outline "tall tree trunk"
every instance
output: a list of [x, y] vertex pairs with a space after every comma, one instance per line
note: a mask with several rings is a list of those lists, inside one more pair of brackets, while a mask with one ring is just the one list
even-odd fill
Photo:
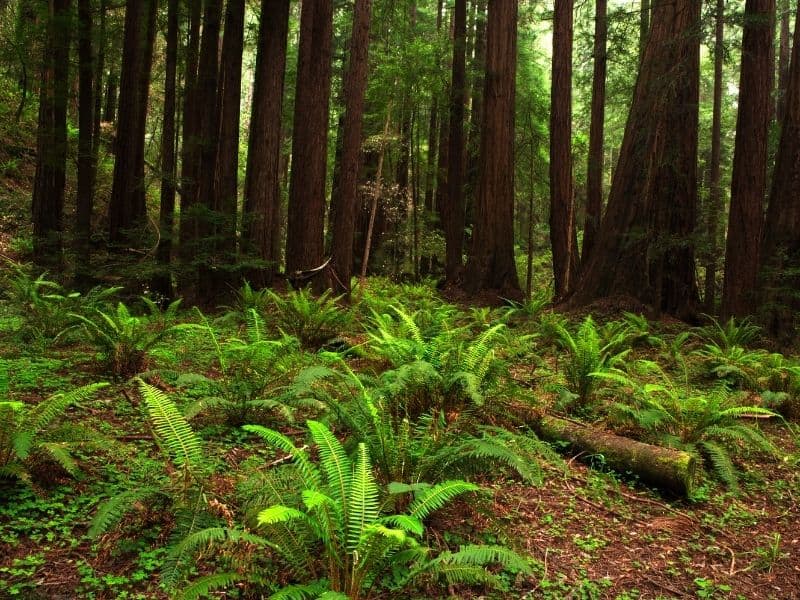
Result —
[[93, 115], [94, 119], [93, 130], [93, 156], [94, 170], [95, 178], [98, 164], [99, 156], [101, 126], [103, 105], [103, 85], [105, 74], [105, 60], [107, 40], [107, 0], [100, 0], [99, 7], [99, 30], [96, 47], [96, 55], [94, 63], [95, 67], [93, 85], [94, 108]]
[[[221, 224], [217, 227], [215, 248], [224, 269], [230, 269], [235, 263], [238, 199], [238, 169], [242, 61], [244, 38], [245, 0], [227, 0], [218, 96], [220, 121], [216, 185], [213, 208]], [[217, 286], [231, 280], [231, 273], [223, 270], [217, 278]]]
[[607, 0], [596, 0], [593, 77], [591, 107], [591, 115], [587, 172], [586, 207], [582, 253], [583, 261], [586, 261], [593, 248], [602, 216], [603, 194], [604, 134], [606, 74], [607, 52]]
[[364, 103], [368, 72], [369, 37], [371, 16], [371, 0], [356, 0], [353, 16], [353, 22], [348, 63], [344, 81], [344, 91], [345, 107], [341, 164], [341, 178], [338, 192], [332, 200], [332, 257], [333, 277], [330, 284], [335, 293], [350, 293], [353, 262], [353, 247], [358, 190], [358, 178], [361, 167], [361, 152]]
[[709, 192], [708, 205], [706, 209], [706, 230], [708, 241], [708, 252], [705, 263], [705, 279], [704, 302], [705, 311], [709, 314], [713, 314], [715, 305], [716, 287], [717, 257], [719, 250], [719, 237], [718, 228], [723, 209], [723, 198], [721, 184], [721, 141], [722, 93], [724, 58], [724, 0], [716, 0], [715, 29], [713, 107], [711, 141], [711, 150], [709, 174]]
[[285, 73], [290, 0], [262, 0], [260, 24], [247, 161], [243, 231], [243, 240], [246, 250], [252, 252], [264, 263], [264, 267], [249, 274], [253, 283], [259, 285], [270, 285], [279, 266], [280, 258], [280, 224], [281, 206], [280, 183], [281, 121]]
[[170, 266], [173, 243], [176, 184], [175, 117], [177, 100], [176, 83], [179, 24], [178, 0], [168, 0], [164, 93], [164, 101], [161, 146], [161, 166], [162, 176], [160, 196], [160, 216], [159, 220], [160, 238], [157, 250], [157, 260], [162, 270], [153, 282], [153, 288], [165, 297], [172, 297], [172, 287]]
[[[792, 54], [787, 82], [785, 109], [765, 224], [763, 239], [761, 276], [763, 288], [762, 304], [768, 330], [786, 342], [795, 341], [799, 306], [798, 291], [800, 287], [800, 197], [800, 179], [797, 167], [800, 162], [800, 29], [795, 25]], [[800, 6], [799, 4], [796, 24], [800, 22]]]
[[444, 229], [446, 252], [445, 268], [447, 283], [457, 284], [463, 268], [462, 257], [464, 230], [464, 197], [463, 193], [464, 175], [464, 136], [463, 125], [464, 119], [465, 85], [466, 13], [466, 0], [455, 0], [453, 19], [453, 48], [452, 71], [449, 106], [449, 141], [447, 184], [447, 192], [441, 207], [442, 223]]
[[328, 127], [331, 74], [333, 13], [332, 0], [305, 0], [302, 4], [295, 102], [291, 176], [286, 249], [286, 272], [291, 273], [318, 267], [323, 263]]
[[487, 42], [486, 71], [484, 90], [484, 108], [481, 127], [480, 174], [476, 199], [476, 217], [471, 249], [465, 275], [465, 288], [473, 294], [481, 290], [497, 290], [504, 298], [521, 299], [514, 254], [514, 141], [517, 40], [517, 2], [493, 0], [489, 4], [486, 38]]
[[202, 2], [191, 2], [190, 5], [184, 81], [183, 106], [183, 122], [181, 156], [181, 176], [179, 246], [180, 263], [182, 267], [180, 286], [186, 291], [193, 279], [190, 267], [195, 259], [197, 251], [197, 219], [195, 214], [198, 197], [198, 181], [200, 165], [200, 121], [198, 77], [200, 38], [200, 29], [202, 17]]
[[479, 172], [480, 124], [482, 119], [483, 101], [482, 97], [484, 84], [483, 75], [485, 68], [486, 42], [486, 0], [477, 0], [476, 5], [474, 55], [471, 68], [473, 79], [473, 83], [471, 87], [471, 104], [469, 132], [466, 148], [467, 157], [466, 162], [466, 199], [465, 222], [468, 227], [472, 225], [474, 220], [474, 206]]
[[755, 304], [767, 173], [768, 133], [772, 103], [773, 77], [773, 45], [775, 0], [747, 0], [745, 10], [736, 137], [733, 163], [730, 206], [721, 315], [726, 319], [733, 316], [741, 317], [751, 314]]
[[780, 29], [779, 46], [777, 104], [776, 116], [779, 123], [783, 121], [785, 114], [785, 99], [788, 80], [789, 66], [791, 50], [790, 47], [790, 14], [791, 12], [789, 0], [780, 0]]
[[37, 160], [32, 201], [33, 241], [34, 261], [42, 267], [58, 269], [62, 262], [63, 213], [66, 178], [67, 136], [67, 109], [69, 89], [69, 58], [71, 19], [71, 0], [49, 0], [47, 7], [46, 41], [42, 63], [37, 141]]
[[215, 293], [216, 289], [214, 278], [219, 262], [215, 250], [214, 228], [212, 212], [216, 206], [215, 192], [216, 169], [218, 157], [218, 143], [220, 116], [217, 95], [219, 80], [219, 59], [222, 0], [207, 0], [205, 6], [197, 78], [197, 102], [200, 113], [198, 121], [199, 127], [199, 170], [197, 176], [198, 188], [197, 192], [198, 206], [203, 213], [198, 219], [198, 242], [197, 255], [200, 259], [199, 270], [200, 294], [207, 299]]
[[144, 0], [136, 3], [129, 3], [126, 8], [125, 31], [120, 88], [120, 95], [113, 184], [108, 210], [109, 230], [109, 241], [116, 246], [134, 244], [139, 238], [133, 230], [144, 225], [146, 214], [144, 164], [146, 119], [148, 106], [150, 75], [154, 43], [157, 0]]
[[572, 129], [572, 56], [573, 30], [573, 0], [556, 0], [554, 14], [553, 49], [550, 122], [550, 230], [556, 298], [562, 298], [571, 287], [571, 278], [576, 266], [577, 249], [572, 246], [575, 233], [574, 187], [571, 143]]
[[654, 5], [649, 35], [613, 180], [605, 216], [601, 224], [595, 247], [569, 300], [570, 306], [581, 306], [610, 295], [627, 295], [660, 311], [693, 319], [698, 301], [695, 277], [694, 249], [691, 240], [694, 232], [697, 206], [697, 137], [699, 86], [700, 0], [661, 0]]
[[76, 220], [75, 243], [76, 255], [76, 279], [83, 280], [88, 276], [90, 238], [95, 176], [95, 164], [93, 148], [94, 140], [94, 116], [95, 102], [93, 96], [94, 61], [92, 43], [92, 25], [91, 0], [78, 0], [78, 37], [79, 71], [79, 127], [77, 177]]

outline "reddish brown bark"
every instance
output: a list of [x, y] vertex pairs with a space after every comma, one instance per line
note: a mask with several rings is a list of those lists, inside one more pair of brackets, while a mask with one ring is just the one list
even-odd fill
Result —
[[768, 331], [787, 342], [795, 341], [799, 304], [798, 297], [800, 286], [800, 195], [800, 94], [800, 28], [795, 27], [792, 54], [786, 88], [786, 103], [764, 230], [761, 273], [763, 284], [762, 310], [765, 314]]
[[281, 207], [280, 182], [281, 127], [289, 13], [289, 0], [262, 0], [258, 47], [248, 148], [243, 227], [243, 242], [245, 251], [252, 252], [264, 263], [264, 267], [250, 273], [250, 279], [256, 285], [269, 285], [278, 269], [280, 260], [280, 219]]
[[94, 114], [95, 106], [93, 81], [94, 77], [94, 60], [92, 39], [93, 33], [91, 7], [91, 0], [78, 0], [78, 44], [79, 66], [79, 112], [78, 116], [79, 126], [77, 180], [76, 215], [75, 247], [77, 255], [76, 268], [78, 279], [83, 279], [88, 275], [86, 271], [89, 261], [89, 249], [95, 176], [94, 143]]
[[724, 320], [733, 316], [742, 317], [752, 314], [755, 303], [765, 194], [767, 181], [768, 135], [770, 115], [772, 106], [773, 72], [773, 44], [775, 0], [746, 0], [736, 136], [732, 174], [731, 195], [725, 263], [725, 272], [721, 312]]
[[33, 240], [34, 260], [38, 265], [49, 268], [59, 268], [62, 260], [63, 213], [66, 178], [67, 136], [67, 112], [69, 79], [70, 13], [71, 0], [49, 0], [45, 44], [42, 64], [37, 139], [37, 160], [32, 201]]
[[331, 76], [333, 9], [332, 0], [305, 0], [302, 4], [298, 64], [293, 127], [292, 162], [286, 248], [286, 273], [317, 268], [323, 263], [324, 243], [323, 237], [325, 210], [328, 128]]
[[463, 192], [464, 176], [464, 126], [466, 27], [466, 0], [455, 0], [453, 17], [453, 52], [449, 107], [449, 122], [447, 192], [441, 207], [442, 223], [445, 236], [445, 272], [448, 283], [454, 284], [458, 282], [463, 266], [462, 257], [464, 230], [464, 196]]
[[371, 14], [371, 0], [356, 0], [353, 17], [353, 22], [347, 70], [344, 81], [345, 112], [344, 116], [341, 164], [341, 177], [338, 192], [332, 200], [332, 270], [333, 276], [330, 284], [336, 293], [350, 293], [353, 262], [353, 247], [358, 188], [358, 177], [361, 165], [361, 152], [364, 103], [368, 72], [369, 37]]
[[159, 222], [160, 236], [156, 257], [162, 271], [153, 282], [154, 289], [165, 297], [172, 297], [172, 284], [169, 269], [173, 244], [173, 234], [176, 188], [175, 116], [176, 108], [176, 83], [178, 40], [178, 0], [168, 0], [167, 20], [163, 114], [161, 146], [161, 181]]
[[550, 123], [550, 230], [556, 298], [562, 298], [571, 287], [571, 278], [575, 270], [576, 250], [573, 246], [575, 228], [574, 189], [571, 141], [572, 131], [572, 58], [573, 26], [573, 0], [556, 0], [554, 14], [553, 48]]
[[584, 268], [568, 304], [577, 307], [611, 295], [628, 295], [660, 311], [688, 318], [693, 317], [697, 303], [694, 255], [692, 240], [696, 220], [697, 200], [696, 162], [699, 89], [699, 0], [662, 0], [653, 6], [650, 30], [604, 218], [599, 231], [595, 250]]
[[788, 80], [789, 66], [791, 50], [790, 47], [790, 13], [791, 13], [789, 0], [780, 0], [780, 28], [778, 62], [778, 80], [776, 117], [779, 123], [783, 121], [785, 113], [785, 98]]
[[594, 245], [602, 214], [603, 192], [604, 125], [607, 51], [606, 47], [607, 37], [607, 0], [596, 0], [593, 77], [587, 173], [586, 210], [582, 255], [584, 262], [588, 257]]
[[[220, 124], [216, 184], [214, 202], [214, 210], [221, 224], [217, 229], [216, 236], [217, 240], [216, 249], [225, 266], [230, 267], [235, 261], [238, 199], [239, 136], [240, 124], [240, 108], [245, 7], [245, 0], [227, 0], [221, 59], [221, 69], [218, 93]], [[230, 275], [223, 274], [223, 279], [230, 279]]]
[[487, 43], [486, 68], [484, 91], [484, 107], [481, 131], [480, 174], [476, 199], [476, 217], [471, 249], [465, 275], [464, 287], [473, 294], [483, 290], [496, 290], [502, 297], [520, 299], [521, 295], [514, 256], [514, 141], [517, 39], [517, 1], [492, 0], [489, 5], [486, 37]]
[[142, 0], [141, 2], [129, 3], [126, 9], [125, 34], [120, 85], [113, 184], [108, 212], [109, 230], [109, 240], [114, 246], [138, 244], [140, 237], [134, 231], [143, 226], [146, 216], [144, 164], [146, 122], [155, 30], [157, 0]]

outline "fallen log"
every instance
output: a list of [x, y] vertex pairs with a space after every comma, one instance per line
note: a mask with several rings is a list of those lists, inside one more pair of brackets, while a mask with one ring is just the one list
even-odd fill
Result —
[[567, 419], [545, 415], [530, 423], [542, 439], [549, 441], [566, 441], [574, 448], [587, 453], [603, 456], [606, 465], [616, 471], [633, 473], [643, 482], [674, 494], [687, 497], [692, 494], [696, 463], [695, 459], [690, 453], [644, 443], [614, 434]]

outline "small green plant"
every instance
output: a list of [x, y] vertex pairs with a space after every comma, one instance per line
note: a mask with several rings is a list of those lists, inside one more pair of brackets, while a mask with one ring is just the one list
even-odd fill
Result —
[[[403, 514], [385, 514], [381, 506], [381, 490], [373, 475], [369, 452], [365, 444], [358, 444], [355, 460], [351, 460], [336, 437], [321, 423], [308, 420], [308, 427], [319, 454], [320, 466], [312, 462], [308, 450], [298, 447], [281, 433], [258, 426], [245, 426], [246, 430], [259, 436], [270, 445], [292, 457], [300, 485], [300, 496], [277, 498], [278, 502], [258, 512], [257, 523], [264, 536], [258, 545], [272, 549], [297, 583], [286, 585], [273, 594], [272, 598], [334, 598], [358, 600], [371, 597], [387, 587], [395, 593], [422, 576], [445, 578], [450, 585], [459, 584], [499, 585], [501, 578], [485, 569], [486, 565], [496, 564], [515, 572], [530, 572], [528, 561], [501, 546], [465, 546], [454, 552], [443, 552], [431, 558], [432, 551], [421, 543], [426, 518], [459, 496], [480, 490], [478, 486], [462, 481], [448, 481], [432, 486], [417, 486], [417, 493]], [[224, 572], [196, 582], [181, 594], [181, 598], [194, 598], [214, 587], [225, 587], [243, 576]], [[192, 548], [201, 548], [220, 538], [229, 539], [230, 535], [211, 529], [194, 541]]]
[[138, 316], [132, 313], [128, 306], [119, 301], [115, 311], [106, 311], [96, 308], [90, 311], [86, 315], [74, 313], [72, 316], [85, 333], [88, 341], [102, 354], [108, 371], [115, 376], [128, 377], [142, 372], [146, 366], [149, 352], [168, 335], [181, 329], [197, 327], [192, 324], [175, 324], [180, 300], [173, 301], [163, 313], [155, 302], [146, 297], [141, 297], [149, 312], [147, 316]]
[[776, 532], [768, 537], [765, 544], [756, 548], [753, 552], [756, 557], [755, 565], [759, 570], [766, 571], [771, 573], [777, 563], [789, 557], [789, 553], [784, 551], [782, 545], [782, 537], [780, 533]]
[[663, 345], [664, 341], [662, 337], [653, 332], [650, 321], [642, 315], [629, 312], [624, 312], [623, 317], [623, 321], [625, 329], [625, 336], [627, 344], [631, 347], [659, 347]]
[[658, 443], [689, 452], [705, 463], [723, 481], [732, 488], [736, 488], [738, 483], [737, 471], [729, 455], [740, 447], [775, 455], [777, 449], [761, 431], [743, 422], [741, 418], [751, 415], [774, 417], [778, 415], [762, 407], [741, 405], [725, 386], [706, 392], [694, 391], [686, 382], [682, 384], [675, 381], [654, 362], [640, 361], [634, 366], [641, 375], [658, 377], [658, 383], [643, 383], [619, 371], [602, 373], [597, 376], [617, 382], [632, 392], [633, 403], [617, 402], [612, 408], [612, 416], [619, 423], [635, 425], [643, 430]]
[[238, 316], [239, 319], [246, 322], [249, 317], [250, 311], [254, 310], [260, 315], [265, 313], [273, 301], [266, 288], [260, 289], [254, 289], [248, 281], [245, 281], [236, 293], [233, 305], [225, 307], [228, 311]]
[[761, 332], [761, 328], [751, 322], [749, 318], [738, 320], [733, 317], [723, 324], [713, 317], [708, 316], [710, 323], [701, 328], [697, 329], [697, 335], [708, 344], [713, 344], [725, 349], [735, 346], [745, 347], [752, 343], [758, 336]]
[[731, 386], [751, 390], [757, 390], [759, 376], [767, 370], [767, 360], [769, 355], [761, 350], [750, 350], [738, 345], [729, 345], [707, 344], [694, 354], [701, 358], [709, 375]]
[[564, 326], [559, 326], [558, 330], [560, 343], [567, 352], [568, 356], [565, 367], [565, 375], [569, 392], [574, 395], [573, 411], [584, 412], [590, 408], [599, 382], [598, 376], [611, 370], [622, 361], [630, 350], [618, 350], [624, 339], [624, 333], [620, 330], [609, 339], [603, 340], [600, 333], [591, 316], [587, 316], [574, 335]]
[[715, 584], [713, 581], [706, 578], [696, 578], [694, 582], [696, 586], [696, 594], [699, 599], [704, 599], [709, 600], [715, 598], [726, 596], [731, 590], [731, 586], [722, 584]]
[[[30, 482], [30, 470], [31, 462], [34, 457], [43, 457], [57, 463], [64, 471], [74, 476], [79, 472], [78, 466], [71, 454], [71, 448], [99, 439], [86, 429], [76, 429], [55, 425], [70, 407], [90, 397], [108, 384], [98, 383], [81, 387], [69, 392], [58, 393], [33, 406], [24, 403], [5, 400], [0, 401], [0, 477], [14, 478]], [[3, 379], [0, 383], [0, 388], [6, 388]], [[4, 374], [0, 373], [0, 378], [5, 378]]]
[[293, 419], [293, 408], [278, 391], [287, 376], [303, 358], [296, 339], [288, 336], [278, 340], [266, 340], [264, 321], [252, 307], [247, 314], [247, 323], [244, 337], [228, 339], [221, 344], [212, 325], [201, 314], [201, 322], [215, 350], [219, 375], [213, 379], [197, 374], [185, 374], [178, 378], [178, 384], [199, 389], [202, 398], [183, 414], [190, 417], [201, 411], [222, 411], [228, 424], [235, 426], [256, 422], [259, 413], [278, 411], [287, 422]]
[[328, 341], [340, 334], [350, 323], [351, 315], [338, 304], [340, 297], [334, 297], [329, 289], [316, 298], [308, 288], [280, 295], [270, 290], [265, 291], [271, 301], [279, 331], [298, 339], [302, 348], [316, 350]]

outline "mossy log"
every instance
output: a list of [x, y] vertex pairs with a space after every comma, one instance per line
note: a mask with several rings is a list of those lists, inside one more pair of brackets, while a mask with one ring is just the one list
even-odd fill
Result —
[[692, 493], [692, 488], [696, 466], [694, 456], [685, 452], [644, 443], [594, 428], [574, 421], [552, 416], [541, 416], [533, 425], [542, 438], [549, 441], [565, 441], [575, 448], [588, 453], [602, 455], [607, 466], [619, 472], [629, 472], [635, 474], [643, 482], [674, 494], [689, 497]]

